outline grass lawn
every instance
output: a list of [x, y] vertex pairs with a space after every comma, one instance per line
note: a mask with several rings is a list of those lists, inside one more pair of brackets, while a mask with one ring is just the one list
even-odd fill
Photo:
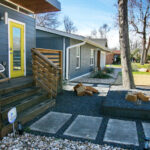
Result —
[[132, 63], [132, 65], [136, 65], [139, 69], [142, 68], [146, 68], [150, 67], [150, 64], [146, 64], [142, 65], [139, 63]]
[[[144, 86], [150, 86], [150, 72], [133, 72], [133, 74], [135, 85]], [[119, 75], [122, 76], [122, 72], [119, 72]]]
[[[139, 63], [132, 63], [133, 66], [137, 66], [138, 69], [142, 68], [146, 68], [150, 67], [150, 64], [146, 64], [142, 65]], [[119, 64], [113, 64], [111, 65], [106, 65], [106, 67], [111, 67], [109, 66], [119, 68], [121, 67], [121, 64], [117, 65]]]
[[114, 64], [110, 65], [106, 65], [106, 67], [112, 67], [121, 68], [121, 64]]
[[133, 75], [150, 75], [150, 72], [133, 72]]

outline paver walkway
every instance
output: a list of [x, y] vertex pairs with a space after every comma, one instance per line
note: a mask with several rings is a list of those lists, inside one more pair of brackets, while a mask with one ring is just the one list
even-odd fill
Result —
[[110, 144], [121, 147], [125, 148], [134, 149], [142, 149], [144, 141], [144, 137], [149, 137], [150, 133], [150, 122], [148, 122], [137, 120], [125, 120], [122, 118], [109, 118], [105, 116], [100, 116], [100, 105], [105, 98], [109, 90], [117, 90], [117, 88], [121, 89], [121, 87], [111, 87], [111, 88], [107, 85], [97, 85], [97, 89], [99, 90], [100, 94], [96, 94], [90, 98], [90, 96], [78, 97], [76, 95], [73, 91], [74, 84], [64, 86], [64, 90], [62, 94], [58, 95], [56, 104], [55, 108], [40, 119], [36, 121], [30, 126], [31, 130], [40, 134], [49, 133], [45, 135], [51, 136], [55, 136], [61, 138], [67, 138], [72, 140], [89, 141], [100, 144]]

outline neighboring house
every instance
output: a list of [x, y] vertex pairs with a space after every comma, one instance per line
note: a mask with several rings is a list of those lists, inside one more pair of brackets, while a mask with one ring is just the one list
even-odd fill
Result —
[[[108, 49], [108, 46], [107, 39], [103, 38], [105, 39], [101, 38], [91, 38], [91, 40], [104, 47]], [[101, 68], [104, 68], [106, 65], [106, 54], [107, 56], [106, 52], [102, 51], [100, 55], [100, 60]]]
[[60, 10], [60, 3], [56, 0], [39, 0], [41, 1], [35, 0], [1, 0], [0, 3], [0, 47], [0, 63], [4, 65], [6, 69], [6, 75], [11, 78], [19, 77], [29, 75], [32, 73], [31, 62], [32, 58], [31, 57], [31, 48], [35, 48], [36, 46], [36, 38], [35, 19], [34, 14], [49, 12], [58, 11]]
[[105, 66], [105, 57], [102, 56], [101, 53], [109, 52], [109, 50], [98, 43], [79, 35], [71, 34], [64, 32], [52, 29], [49, 29], [41, 27], [37, 27], [36, 34], [36, 47], [39, 48], [51, 49], [62, 50], [63, 52], [63, 79], [70, 80], [86, 75], [90, 74], [94, 69], [99, 68], [104, 68]]
[[121, 55], [120, 50], [113, 50], [112, 52], [107, 54], [106, 57], [106, 64], [120, 63], [120, 53]]

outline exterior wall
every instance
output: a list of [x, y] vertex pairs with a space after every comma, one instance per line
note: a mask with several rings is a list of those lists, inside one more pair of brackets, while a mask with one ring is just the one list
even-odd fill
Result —
[[36, 47], [39, 48], [52, 49], [59, 50], [63, 50], [63, 38], [64, 37], [60, 36], [43, 31], [37, 30], [36, 31]]
[[[36, 47], [39, 48], [52, 49], [59, 50], [63, 50], [64, 46], [63, 40], [64, 42], [64, 37], [62, 36], [50, 33], [44, 31], [36, 30]], [[65, 47], [68, 47], [70, 45], [70, 41], [69, 38], [65, 38]]]
[[[70, 50], [69, 65], [69, 79], [72, 79], [85, 74], [88, 73], [92, 72], [97, 65], [97, 53], [96, 49], [94, 53], [95, 55], [94, 62], [96, 63], [92, 66], [90, 66], [90, 53], [91, 49], [95, 49], [97, 48], [93, 46], [88, 44], [84, 44], [86, 45], [81, 46], [80, 57], [80, 68], [78, 69], [76, 69], [76, 49], [74, 48]], [[79, 41], [71, 39], [70, 44], [70, 45], [74, 45], [78, 43], [81, 43], [81, 41]]]
[[39, 30], [36, 30], [36, 47], [38, 48], [53, 49], [58, 50], [62, 50], [63, 52], [63, 77], [65, 80], [66, 64], [66, 49], [69, 45], [70, 47], [70, 40], [69, 38], [54, 34]]
[[105, 52], [101, 52], [101, 60], [100, 58], [101, 64], [100, 62], [101, 69], [104, 69], [106, 64], [106, 53]]
[[[35, 26], [35, 19], [23, 14], [16, 11], [8, 8], [1, 5], [0, 6], [0, 16], [3, 16], [5, 11], [7, 11], [9, 19], [13, 19], [17, 21], [19, 21], [26, 24], [26, 65], [27, 63], [26, 69], [27, 75], [30, 75], [32, 73], [31, 62], [32, 58], [31, 57], [31, 48], [35, 48], [36, 44], [36, 40], [35, 35], [36, 37]], [[8, 25], [5, 25], [3, 21], [0, 21], [0, 47], [1, 45], [0, 52], [0, 63], [6, 63], [6, 74], [8, 77], [8, 72], [9, 68], [8, 67], [9, 63], [8, 56]]]
[[106, 56], [106, 64], [112, 64], [113, 63], [113, 59], [114, 57], [113, 53], [108, 53]]

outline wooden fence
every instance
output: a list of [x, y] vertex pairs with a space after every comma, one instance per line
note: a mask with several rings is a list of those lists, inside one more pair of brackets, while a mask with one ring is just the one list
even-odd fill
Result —
[[59, 89], [60, 91], [62, 88], [62, 52], [58, 50], [54, 50], [42, 49], [36, 48], [38, 49], [32, 49], [32, 55], [33, 71], [33, 75], [34, 81], [36, 85], [41, 87], [42, 88], [43, 88], [48, 92], [50, 97], [56, 97]]

